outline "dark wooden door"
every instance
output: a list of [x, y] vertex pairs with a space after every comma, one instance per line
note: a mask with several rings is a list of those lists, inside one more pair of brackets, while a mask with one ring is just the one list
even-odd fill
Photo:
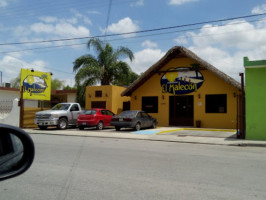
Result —
[[130, 101], [126, 101], [128, 102], [123, 102], [123, 111], [130, 110]]
[[172, 126], [193, 126], [193, 120], [194, 110], [193, 106], [194, 102], [194, 96], [190, 95], [187, 95], [183, 96], [170, 96], [169, 99], [169, 125]]

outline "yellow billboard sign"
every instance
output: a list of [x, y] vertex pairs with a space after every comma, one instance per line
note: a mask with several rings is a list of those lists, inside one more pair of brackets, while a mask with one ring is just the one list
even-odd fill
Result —
[[28, 69], [21, 69], [21, 86], [23, 86], [23, 99], [27, 99], [44, 100], [50, 100], [51, 92], [51, 75], [50, 73], [42, 72], [37, 71]]

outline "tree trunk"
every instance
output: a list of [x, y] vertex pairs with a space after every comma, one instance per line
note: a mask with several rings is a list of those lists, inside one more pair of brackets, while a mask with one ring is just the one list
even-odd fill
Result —
[[110, 85], [111, 80], [110, 79], [106, 71], [105, 71], [101, 80], [101, 85]]

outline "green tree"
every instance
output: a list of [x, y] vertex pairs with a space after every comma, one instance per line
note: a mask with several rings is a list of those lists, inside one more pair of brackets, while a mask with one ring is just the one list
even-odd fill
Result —
[[51, 79], [51, 89], [53, 90], [57, 90], [61, 89], [64, 85], [64, 81], [58, 80], [60, 79], [54, 78], [56, 79]]
[[15, 88], [19, 89], [20, 87], [21, 74], [19, 72], [19, 75], [15, 78], [10, 81], [11, 85], [11, 88]]
[[87, 45], [89, 49], [92, 47], [94, 48], [96, 56], [90, 54], [82, 56], [78, 58], [74, 62], [73, 72], [77, 72], [75, 79], [76, 83], [78, 92], [77, 97], [78, 103], [79, 101], [82, 105], [85, 101], [84, 97], [86, 86], [90, 85], [94, 85], [98, 83], [102, 85], [109, 85], [113, 84], [120, 85], [128, 85], [132, 83], [139, 76], [133, 72], [127, 63], [118, 59], [125, 58], [129, 58], [131, 62], [135, 58], [131, 50], [125, 47], [119, 47], [118, 49], [114, 49], [109, 43], [105, 43], [100, 40], [95, 38], [89, 40]]
[[68, 85], [66, 86], [65, 87], [64, 85], [63, 90], [76, 90], [78, 88], [75, 86], [72, 87]]
[[127, 86], [134, 82], [139, 76], [139, 75], [132, 71], [131, 71], [127, 74], [121, 74], [121, 75], [120, 79], [114, 80], [113, 83], [114, 85], [123, 86]]
[[195, 70], [197, 79], [198, 77], [200, 64], [194, 63], [196, 64], [191, 64], [193, 70]]

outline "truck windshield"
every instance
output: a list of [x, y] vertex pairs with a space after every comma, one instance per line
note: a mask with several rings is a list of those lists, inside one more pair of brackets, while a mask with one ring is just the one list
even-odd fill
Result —
[[68, 109], [70, 106], [70, 104], [58, 104], [54, 106], [51, 110], [68, 110]]

